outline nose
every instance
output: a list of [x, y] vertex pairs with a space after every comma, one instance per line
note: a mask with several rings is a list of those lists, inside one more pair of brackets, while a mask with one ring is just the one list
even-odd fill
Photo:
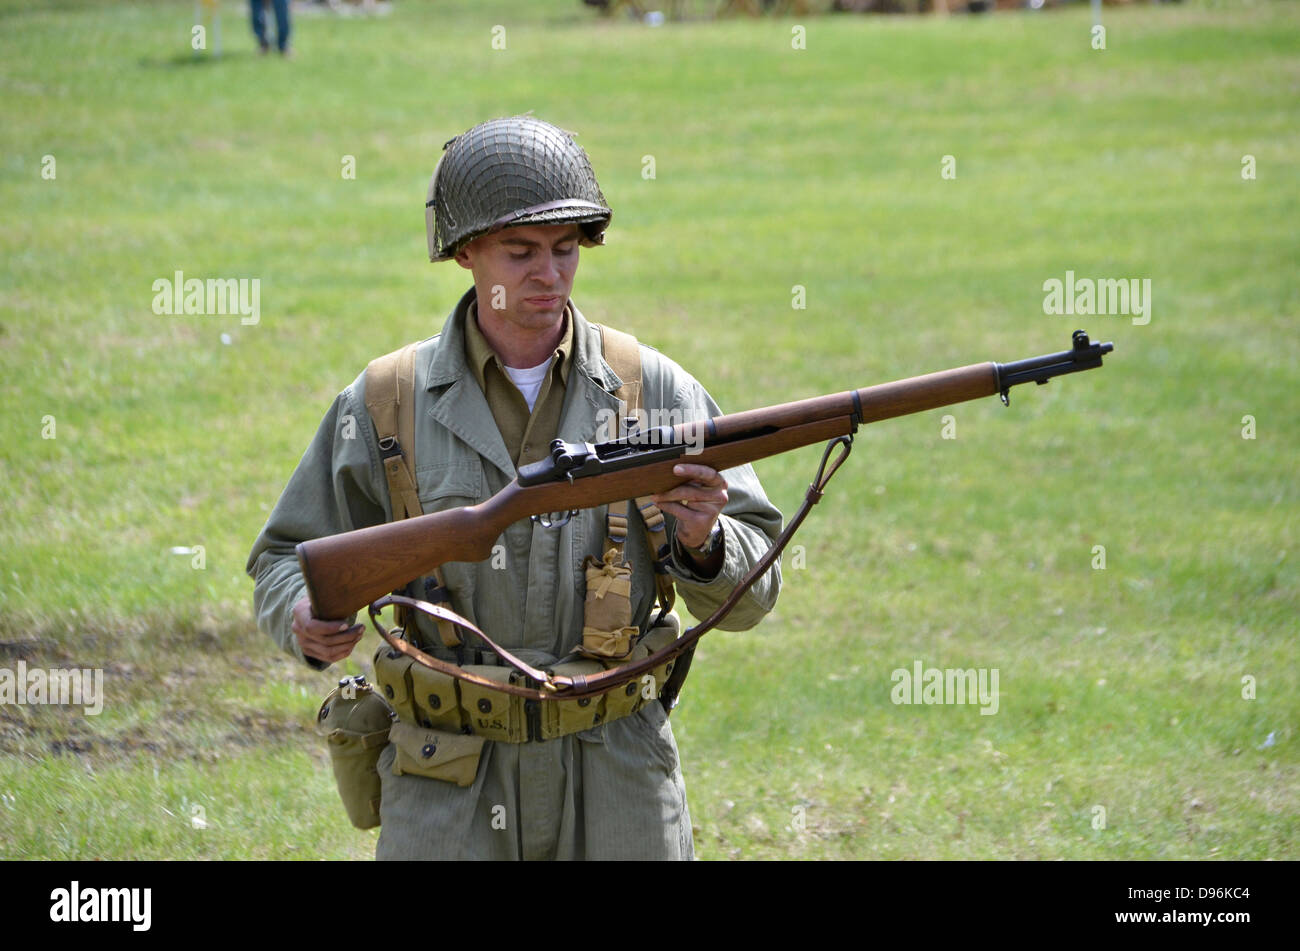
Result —
[[538, 268], [534, 275], [536, 279], [550, 286], [558, 283], [561, 278], [561, 272], [559, 260], [555, 253], [549, 250], [543, 250], [538, 259]]

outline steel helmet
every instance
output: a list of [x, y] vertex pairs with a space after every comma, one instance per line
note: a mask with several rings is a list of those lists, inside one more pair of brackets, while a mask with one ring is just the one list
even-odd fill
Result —
[[472, 239], [510, 226], [571, 223], [581, 225], [584, 246], [600, 245], [612, 214], [606, 204], [585, 151], [564, 130], [531, 116], [518, 116], [485, 122], [448, 141], [430, 183], [426, 207], [426, 228], [430, 261], [449, 260]]

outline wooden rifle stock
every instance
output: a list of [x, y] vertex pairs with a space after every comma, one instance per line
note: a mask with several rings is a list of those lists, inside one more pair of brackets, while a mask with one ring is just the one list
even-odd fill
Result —
[[341, 619], [445, 563], [482, 561], [491, 555], [493, 545], [509, 525], [526, 518], [581, 509], [666, 491], [684, 481], [672, 473], [675, 465], [685, 462], [723, 470], [854, 432], [857, 425], [933, 409], [1001, 392], [1005, 401], [1009, 386], [1101, 365], [1101, 354], [1113, 349], [1111, 344], [1090, 344], [1082, 331], [1075, 331], [1074, 350], [1010, 364], [981, 363], [859, 389], [677, 425], [650, 443], [618, 444], [622, 452], [603, 454], [613, 444], [553, 445], [553, 459], [522, 468], [518, 479], [482, 503], [310, 540], [296, 547], [315, 618]]

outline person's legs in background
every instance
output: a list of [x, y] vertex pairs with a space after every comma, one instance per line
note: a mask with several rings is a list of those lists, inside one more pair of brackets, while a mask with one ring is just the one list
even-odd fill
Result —
[[260, 51], [265, 54], [269, 49], [269, 45], [266, 35], [266, 20], [263, 0], [250, 0], [252, 27], [258, 42]]
[[281, 54], [287, 54], [289, 47], [290, 24], [289, 11], [289, 0], [273, 0], [277, 32], [277, 46]]

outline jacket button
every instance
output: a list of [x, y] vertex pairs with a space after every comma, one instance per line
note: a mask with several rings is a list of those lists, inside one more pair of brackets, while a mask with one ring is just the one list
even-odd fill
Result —
[[581, 707], [586, 707], [590, 705], [591, 699], [590, 697], [583, 697], [578, 700], [578, 705]]
[[441, 700], [439, 696], [435, 694], [430, 694], [428, 697], [429, 706], [433, 709], [439, 709], [441, 704]]
[[433, 756], [436, 751], [436, 744], [432, 743], [429, 743], [422, 746], [421, 753], [424, 758], [429, 758]]
[[385, 694], [387, 698], [392, 699], [394, 696], [394, 691], [392, 685], [386, 684], [384, 687]]
[[491, 712], [492, 707], [491, 702], [488, 698], [481, 698], [477, 704], [478, 709], [480, 712], [485, 714]]
[[637, 686], [636, 682], [629, 682], [625, 690], [625, 695], [630, 697], [636, 692]]

